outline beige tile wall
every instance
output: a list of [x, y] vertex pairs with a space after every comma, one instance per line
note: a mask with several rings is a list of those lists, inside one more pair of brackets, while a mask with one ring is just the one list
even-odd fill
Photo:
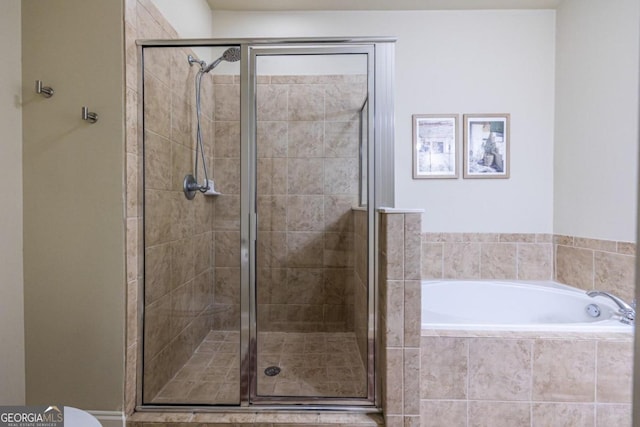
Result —
[[[580, 338], [518, 338], [511, 335], [501, 338], [498, 333], [474, 336], [456, 336], [453, 332], [444, 336], [423, 336], [421, 340], [422, 353], [420, 390], [422, 426], [561, 426], [592, 426], [631, 425], [632, 356], [633, 352], [632, 337], [613, 339], [586, 335]], [[610, 424], [614, 419], [618, 424]]]
[[[144, 221], [145, 281], [144, 308], [145, 312], [144, 349], [144, 400], [150, 403], [163, 386], [187, 361], [211, 328], [211, 308], [213, 301], [214, 266], [212, 257], [214, 245], [213, 214], [214, 199], [200, 196], [191, 201], [186, 199], [182, 191], [182, 180], [187, 173], [192, 173], [195, 150], [195, 112], [193, 88], [195, 73], [186, 60], [188, 52], [183, 49], [154, 48], [145, 50], [144, 89], [145, 132], [144, 139], [144, 181], [145, 215]], [[211, 146], [212, 109], [203, 97], [202, 124], [207, 144]], [[211, 90], [212, 80], [203, 78], [203, 91]]]
[[422, 276], [423, 280], [436, 279], [488, 279], [551, 280], [553, 276], [553, 250], [552, 235], [548, 234], [461, 233], [422, 233]]
[[380, 303], [378, 341], [381, 349], [379, 375], [381, 375], [382, 401], [386, 425], [390, 427], [413, 426], [420, 426], [420, 403], [419, 399], [421, 359], [420, 336], [420, 275], [421, 213], [380, 213], [379, 249], [380, 275], [379, 283]]
[[354, 220], [351, 209], [358, 203], [358, 113], [366, 92], [366, 75], [320, 75], [316, 76], [260, 76], [257, 88], [258, 119], [257, 124], [258, 256], [258, 323], [261, 331], [354, 331], [354, 326]]
[[592, 239], [572, 236], [540, 234], [460, 233], [422, 233], [422, 276], [423, 280], [438, 279], [476, 279], [553, 280], [585, 290], [597, 289], [611, 292], [628, 301], [633, 300], [634, 288], [636, 243]]
[[367, 362], [368, 348], [368, 238], [368, 215], [366, 210], [360, 209], [353, 209], [354, 225], [354, 259], [355, 269], [353, 295], [351, 301], [346, 302], [353, 305], [353, 329], [355, 333], [360, 355], [364, 366], [368, 366]]
[[611, 292], [629, 302], [634, 299], [635, 285], [635, 263], [636, 247], [635, 243], [592, 239], [571, 236], [555, 235], [554, 241], [556, 256], [555, 276], [557, 281], [585, 290], [596, 289]]

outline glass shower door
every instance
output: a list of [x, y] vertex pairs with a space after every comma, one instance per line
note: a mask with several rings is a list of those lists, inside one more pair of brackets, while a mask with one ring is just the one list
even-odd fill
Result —
[[255, 156], [256, 171], [255, 178], [256, 243], [255, 247], [256, 367], [252, 393], [255, 402], [317, 399], [366, 399], [372, 391], [368, 382], [371, 356], [369, 330], [369, 282], [368, 211], [362, 191], [368, 192], [368, 108], [364, 108], [371, 85], [369, 75], [371, 55], [365, 51], [334, 54], [310, 49], [301, 51], [266, 52], [255, 56], [256, 123]]
[[[156, 405], [207, 405], [240, 403], [240, 110], [239, 67], [226, 59], [215, 70], [206, 68], [229, 50], [229, 46], [174, 47], [150, 46], [143, 49], [143, 98], [144, 126], [143, 153], [144, 229], [143, 370], [142, 403]], [[217, 193], [196, 191], [192, 198], [185, 197], [184, 183], [186, 175], [194, 175], [199, 183], [205, 182], [205, 176], [211, 179]]]

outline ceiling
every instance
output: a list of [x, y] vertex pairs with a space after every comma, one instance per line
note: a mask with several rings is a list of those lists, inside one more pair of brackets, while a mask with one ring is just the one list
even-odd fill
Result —
[[243, 11], [311, 11], [334, 10], [467, 10], [490, 9], [555, 9], [562, 0], [207, 0], [212, 10]]

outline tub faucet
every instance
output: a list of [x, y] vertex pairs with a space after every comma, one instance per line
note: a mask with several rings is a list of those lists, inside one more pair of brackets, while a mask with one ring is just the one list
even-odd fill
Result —
[[618, 313], [621, 317], [620, 322], [627, 324], [633, 324], [635, 317], [635, 301], [630, 305], [625, 302], [621, 299], [607, 292], [594, 290], [595, 291], [588, 291], [587, 295], [591, 297], [601, 296], [606, 297], [612, 300], [619, 308]]

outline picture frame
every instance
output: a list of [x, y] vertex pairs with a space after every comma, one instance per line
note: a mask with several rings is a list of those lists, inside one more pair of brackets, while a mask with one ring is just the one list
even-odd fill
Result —
[[412, 114], [413, 142], [412, 148], [413, 154], [413, 179], [450, 178], [454, 179], [459, 177], [458, 154], [459, 148], [458, 114]]
[[463, 178], [491, 178], [506, 179], [510, 177], [510, 113], [489, 113], [487, 114], [464, 114], [463, 137], [464, 142], [463, 153]]

